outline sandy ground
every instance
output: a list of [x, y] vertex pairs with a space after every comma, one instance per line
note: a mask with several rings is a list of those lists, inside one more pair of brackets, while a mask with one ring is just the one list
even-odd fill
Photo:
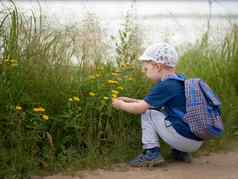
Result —
[[204, 156], [197, 158], [193, 159], [193, 162], [189, 164], [186, 163], [170, 162], [163, 166], [151, 168], [133, 168], [129, 167], [125, 164], [121, 164], [113, 167], [109, 170], [102, 169], [98, 169], [93, 171], [81, 171], [75, 172], [74, 176], [67, 176], [60, 174], [52, 176], [42, 177], [32, 177], [32, 179], [238, 179], [238, 152], [230, 152], [226, 153], [211, 154], [208, 156]]

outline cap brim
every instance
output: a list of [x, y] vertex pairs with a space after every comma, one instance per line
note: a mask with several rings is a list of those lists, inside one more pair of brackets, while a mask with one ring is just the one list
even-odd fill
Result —
[[138, 60], [143, 61], [148, 61], [152, 60], [153, 62], [153, 58], [150, 58], [152, 57], [142, 55], [142, 56], [139, 57]]

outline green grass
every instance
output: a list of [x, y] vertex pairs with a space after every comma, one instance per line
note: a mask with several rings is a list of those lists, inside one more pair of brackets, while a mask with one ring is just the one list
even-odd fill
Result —
[[[118, 36], [113, 38], [111, 43], [116, 43], [116, 53], [113, 58], [116, 63], [108, 57], [108, 48], [103, 39], [105, 34], [101, 34], [100, 24], [93, 15], [86, 16], [81, 26], [69, 28], [63, 30], [43, 29], [44, 20], [35, 16], [26, 17], [15, 7], [13, 2], [13, 7], [4, 12], [0, 20], [0, 38], [3, 42], [4, 52], [0, 58], [0, 147], [0, 176], [7, 178], [26, 178], [31, 175], [50, 173], [65, 170], [69, 168], [73, 169], [109, 166], [113, 163], [125, 162], [135, 156], [140, 150], [140, 117], [115, 110], [111, 107], [112, 90], [117, 90], [120, 95], [141, 98], [146, 94], [151, 85], [142, 75], [140, 67], [136, 62], [137, 57], [141, 54], [140, 39], [139, 31], [133, 21], [127, 19], [122, 27]], [[225, 127], [225, 134], [220, 140], [210, 141], [203, 147], [202, 151], [215, 151], [235, 143], [231, 138], [235, 138], [238, 133], [238, 123], [236, 119], [238, 115], [237, 93], [238, 89], [237, 71], [238, 63], [238, 29], [235, 24], [232, 31], [227, 34], [222, 45], [211, 44], [201, 41], [185, 50], [178, 67], [178, 71], [184, 73], [189, 77], [199, 77], [203, 79], [214, 89], [223, 102], [222, 111]], [[72, 65], [70, 60], [73, 56], [81, 59], [79, 65]], [[162, 145], [162, 151], [168, 158], [168, 146]], [[32, 109], [42, 107], [46, 111], [39, 113]], [[23, 108], [19, 111], [15, 110], [17, 105]], [[96, 96], [90, 96], [90, 92], [95, 92]], [[49, 120], [43, 119], [43, 115], [47, 115]]]

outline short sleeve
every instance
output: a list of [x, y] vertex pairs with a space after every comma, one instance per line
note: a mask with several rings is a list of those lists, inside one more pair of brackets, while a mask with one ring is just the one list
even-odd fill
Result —
[[173, 89], [172, 91], [173, 86], [168, 83], [161, 82], [157, 84], [150, 90], [150, 91], [148, 95], [144, 97], [144, 100], [151, 106], [155, 108], [159, 108], [163, 106], [177, 94], [173, 93]]

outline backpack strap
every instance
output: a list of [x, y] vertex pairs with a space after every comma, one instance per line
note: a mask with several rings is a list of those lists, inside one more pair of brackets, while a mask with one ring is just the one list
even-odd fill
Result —
[[213, 93], [211, 89], [206, 83], [201, 80], [199, 80], [199, 85], [203, 93], [210, 102], [215, 106], [220, 106], [221, 104], [221, 102], [217, 96]]
[[[218, 97], [214, 94], [210, 87], [202, 80], [198, 78], [194, 79], [192, 83], [196, 83], [199, 84], [200, 87], [203, 93], [210, 102], [211, 100], [212, 105], [217, 106], [221, 106], [221, 102]], [[186, 81], [185, 76], [181, 75], [172, 75], [174, 76], [170, 76], [166, 79], [172, 79], [180, 81], [184, 81], [184, 82]]]
[[185, 79], [185, 76], [183, 75], [171, 75], [173, 76], [169, 76], [165, 79], [163, 80], [172, 79], [180, 81], [183, 81], [184, 83]]

